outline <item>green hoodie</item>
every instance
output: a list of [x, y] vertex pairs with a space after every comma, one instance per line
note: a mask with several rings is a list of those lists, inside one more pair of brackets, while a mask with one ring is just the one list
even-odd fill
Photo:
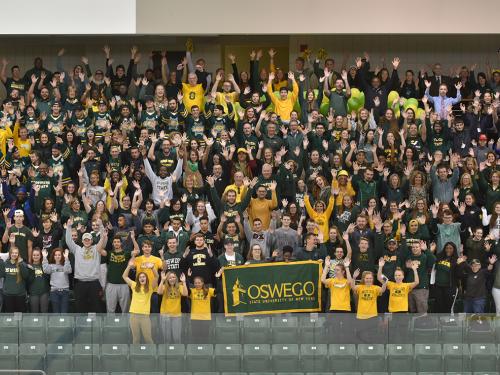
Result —
[[[3, 294], [9, 296], [19, 296], [26, 295], [26, 282], [29, 277], [29, 271], [24, 262], [19, 263], [18, 267], [9, 260], [4, 262], [0, 260], [0, 278], [4, 278]], [[20, 279], [19, 283], [17, 279], [19, 271], [21, 276], [21, 281]]]

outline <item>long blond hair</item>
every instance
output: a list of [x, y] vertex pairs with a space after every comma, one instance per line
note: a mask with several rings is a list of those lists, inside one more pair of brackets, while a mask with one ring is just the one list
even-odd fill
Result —
[[[165, 287], [165, 291], [164, 295], [168, 295], [169, 294], [173, 296], [175, 298], [179, 298], [180, 295], [179, 290], [179, 279], [175, 273], [171, 271], [170, 271], [166, 273]], [[176, 278], [176, 280], [173, 286], [171, 285], [170, 284], [168, 280], [170, 275], [174, 275]]]

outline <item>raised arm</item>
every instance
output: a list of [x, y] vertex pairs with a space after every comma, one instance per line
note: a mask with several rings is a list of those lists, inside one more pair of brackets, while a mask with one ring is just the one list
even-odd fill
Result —
[[67, 221], [65, 235], [65, 240], [67, 245], [70, 252], [74, 254], [79, 247], [73, 240], [71, 232], [72, 230], [73, 219], [70, 217]]

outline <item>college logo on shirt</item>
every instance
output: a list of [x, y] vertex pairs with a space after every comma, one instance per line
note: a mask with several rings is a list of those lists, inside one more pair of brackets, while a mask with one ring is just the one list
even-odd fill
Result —
[[193, 257], [194, 262], [193, 266], [203, 266], [207, 264], [205, 262], [206, 256], [205, 254], [194, 254]]

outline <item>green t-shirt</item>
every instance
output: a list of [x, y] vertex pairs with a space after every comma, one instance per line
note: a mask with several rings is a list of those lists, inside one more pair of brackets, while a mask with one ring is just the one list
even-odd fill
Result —
[[26, 261], [28, 260], [28, 240], [33, 242], [33, 238], [32, 231], [28, 227], [24, 226], [17, 228], [14, 224], [8, 231], [9, 237], [13, 232], [15, 236], [15, 245], [19, 250], [21, 258]]
[[50, 291], [50, 286], [49, 279], [46, 274], [43, 273], [42, 264], [38, 264], [36, 265], [28, 265], [29, 271], [29, 287], [28, 287], [30, 295], [42, 295]]
[[124, 284], [125, 282], [122, 277], [123, 272], [124, 272], [131, 257], [131, 254], [122, 250], [123, 251], [117, 251], [113, 250], [109, 251], [105, 259], [108, 266], [107, 269], [107, 282], [114, 284]]

